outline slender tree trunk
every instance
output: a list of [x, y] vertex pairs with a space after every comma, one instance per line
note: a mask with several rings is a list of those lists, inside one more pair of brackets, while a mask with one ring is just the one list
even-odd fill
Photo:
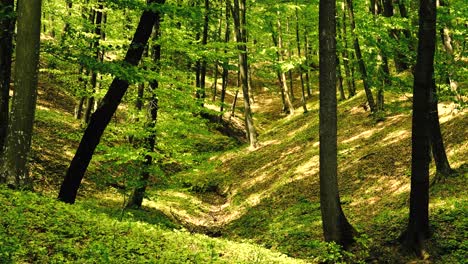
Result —
[[[278, 71], [278, 76], [279, 76], [282, 93], [282, 95], [284, 94], [287, 109], [286, 112], [289, 112], [290, 115], [294, 114], [295, 109], [292, 102], [292, 98], [290, 96], [291, 94], [288, 87], [286, 77], [284, 72], [280, 69]], [[278, 31], [277, 42], [276, 39], [275, 34], [273, 34], [273, 39], [274, 43], [277, 47], [278, 49], [277, 54], [277, 58], [280, 64], [284, 61], [283, 51], [282, 30], [279, 11], [277, 14], [278, 15], [277, 22]], [[273, 33], [274, 33], [273, 27], [272, 26]]]
[[436, 9], [435, 0], [420, 0], [419, 21], [419, 39], [417, 61], [415, 70], [413, 94], [412, 140], [412, 147], [411, 184], [410, 199], [409, 222], [407, 228], [402, 237], [404, 244], [418, 255], [422, 257], [424, 242], [430, 235], [429, 228], [429, 166], [430, 158], [429, 154], [430, 146], [430, 100], [432, 87], [434, 82], [433, 77], [434, 68], [433, 67], [435, 47], [436, 29]]
[[339, 58], [337, 55], [337, 63], [336, 61], [337, 69], [337, 77], [338, 90], [340, 95], [340, 99], [341, 101], [346, 100], [346, 98], [343, 85], [343, 77], [341, 72], [341, 68]]
[[[95, 150], [106, 127], [109, 123], [124, 95], [129, 85], [128, 81], [115, 77], [108, 91], [104, 97], [101, 104], [91, 117], [90, 122], [85, 131], [75, 155], [68, 169], [61, 187], [58, 199], [67, 203], [74, 203], [76, 198], [77, 192]], [[157, 18], [156, 14], [149, 10], [145, 10], [142, 15], [132, 41], [125, 57], [124, 61], [131, 65], [136, 66], [141, 58], [145, 47], [151, 34], [153, 26]], [[155, 2], [160, 3], [158, 0], [149, 0], [147, 4], [151, 4]]]
[[[282, 112], [285, 113], [290, 113], [286, 101], [286, 95], [284, 89], [282, 75], [281, 70], [279, 64], [276, 70], [278, 82], [282, 101]], [[270, 26], [272, 34], [272, 40], [274, 44], [274, 45], [277, 49], [276, 54], [276, 59], [278, 63], [281, 63], [281, 58], [280, 51], [278, 47], [278, 45], [276, 33], [274, 30], [273, 24], [270, 21]]]
[[[304, 114], [308, 112], [306, 104], [305, 91], [305, 87], [303, 77], [302, 69], [302, 65], [299, 65], [299, 72], [301, 84], [301, 97]], [[298, 9], [295, 10], [296, 26], [296, 38], [298, 55], [300, 58], [301, 54], [301, 45], [300, 41], [299, 24], [299, 18]]]
[[[207, 62], [205, 58], [203, 58], [200, 64], [200, 93], [199, 98], [202, 102], [201, 103], [203, 107], [204, 103], [204, 100], [206, 96], [205, 85], [206, 87], [206, 78], [207, 66]], [[201, 44], [205, 47], [207, 43], [208, 37], [209, 17], [210, 9], [209, 4], [209, 0], [205, 0], [205, 7], [204, 22], [203, 29], [202, 42]]]
[[435, 82], [431, 85], [430, 102], [430, 124], [431, 138], [430, 136], [432, 154], [436, 165], [436, 171], [438, 175], [437, 177], [445, 177], [449, 176], [455, 172], [451, 167], [448, 160], [445, 149], [442, 136], [441, 131], [438, 112], [438, 101], [436, 87]]
[[257, 133], [253, 121], [251, 109], [250, 104], [249, 92], [248, 87], [248, 58], [247, 54], [246, 41], [246, 6], [245, 4], [246, 0], [234, 0], [234, 5], [233, 14], [236, 34], [236, 38], [238, 43], [239, 55], [240, 72], [242, 83], [242, 87], [244, 99], [244, 110], [246, 131], [247, 137], [252, 148], [256, 148], [258, 143], [257, 140]]
[[[128, 207], [135, 207], [140, 208], [147, 188], [150, 175], [150, 169], [153, 162], [153, 157], [150, 153], [154, 152], [157, 140], [156, 131], [156, 127], [158, 114], [159, 104], [158, 98], [156, 92], [159, 86], [159, 82], [156, 80], [150, 83], [151, 92], [148, 107], [148, 121], [146, 125], [146, 131], [149, 133], [145, 140], [145, 146], [147, 153], [145, 156], [144, 169], [140, 178], [140, 183], [134, 190], [127, 206]], [[155, 44], [152, 51], [152, 58], [156, 66], [155, 72], [159, 72], [159, 66], [161, 55], [161, 48], [160, 44]], [[157, 43], [160, 37], [160, 27], [161, 15], [158, 11], [154, 28], [153, 43]], [[162, 5], [166, 0], [160, 0]]]
[[346, 13], [344, 1], [341, 4], [341, 8], [342, 12], [341, 23], [339, 23], [340, 19], [337, 19], [337, 36], [338, 34], [340, 40], [344, 47], [341, 53], [343, 65], [345, 72], [345, 79], [347, 86], [348, 94], [349, 98], [354, 96], [355, 94], [355, 88], [353, 85], [354, 79], [353, 81], [354, 76], [351, 76], [351, 72], [349, 64], [348, 47], [347, 39], [346, 20]]
[[[384, 87], [391, 86], [391, 79], [390, 72], [388, 64], [388, 57], [385, 50], [382, 47], [382, 41], [380, 38], [376, 41], [379, 45], [380, 54], [378, 56], [379, 61], [381, 62], [379, 70], [382, 76], [382, 85], [378, 85], [377, 96], [377, 108], [380, 112], [384, 110]], [[381, 5], [378, 1], [377, 4], [378, 9], [373, 13], [375, 17], [376, 16], [382, 14], [383, 16], [388, 18], [393, 16], [393, 5], [392, 0], [383, 0]]]
[[[212, 100], [213, 102], [216, 100], [218, 84], [219, 73], [218, 69], [219, 63], [220, 65], [219, 60], [216, 60], [214, 67], [214, 79], [212, 96]], [[222, 26], [223, 26], [222, 22], [223, 22], [222, 18], [221, 18], [223, 14], [221, 10], [220, 18], [219, 19], [218, 30], [216, 34], [216, 41], [221, 42]], [[218, 53], [218, 48], [216, 48], [214, 53]]]
[[6, 140], [7, 134], [9, 114], [9, 95], [11, 75], [12, 56], [13, 48], [13, 36], [15, 20], [14, 17], [14, 0], [0, 0], [0, 11], [7, 15], [0, 18], [0, 160], [2, 155], [2, 151]]
[[335, 14], [336, 2], [331, 0], [320, 0], [319, 13], [319, 62], [320, 72], [319, 76], [320, 84], [320, 122], [319, 126], [320, 142], [320, 205], [322, 216], [322, 220], [324, 235], [326, 241], [333, 241], [345, 247], [352, 243], [353, 239], [354, 230], [347, 220], [342, 210], [339, 196], [337, 176], [337, 111], [336, 88], [336, 45]]
[[[101, 37], [103, 36], [101, 31], [103, 18], [103, 12], [102, 14], [103, 6], [101, 0], [99, 0], [98, 10], [93, 10], [94, 15], [93, 16], [93, 22], [95, 26], [95, 32], [96, 38], [92, 45], [92, 47], [95, 52], [95, 60], [102, 62], [101, 59], [102, 57], [99, 50], [100, 42]], [[91, 81], [90, 79], [91, 87], [91, 92], [92, 94], [88, 97], [87, 102], [86, 108], [83, 116], [83, 120], [85, 124], [89, 124], [90, 117], [94, 108], [94, 104], [95, 100], [94, 95], [96, 91], [97, 85], [98, 74], [94, 69], [91, 73]]]
[[239, 90], [236, 90], [236, 91], [233, 101], [231, 109], [231, 113], [230, 117], [231, 117], [235, 116], [235, 112], [237, 101]]
[[[291, 99], [292, 100], [296, 99], [295, 98], [294, 91], [294, 86], [293, 71], [290, 69], [289, 71], [288, 69], [289, 87], [290, 87], [289, 91]], [[287, 51], [288, 59], [291, 60], [292, 58], [292, 52], [290, 46], [292, 45], [287, 45]], [[289, 21], [289, 17], [287, 18], [286, 29], [286, 35], [290, 35], [289, 28], [290, 30], [289, 25], [290, 25]], [[279, 21], [281, 18], [278, 14], [279, 18], [278, 17]], [[281, 33], [278, 34], [281, 35]]]
[[310, 56], [309, 52], [310, 48], [308, 36], [308, 31], [307, 27], [305, 27], [304, 38], [305, 57], [305, 61], [307, 70], [305, 72], [306, 79], [307, 93], [308, 98], [311, 98], [312, 94], [311, 95], [310, 76]]
[[[394, 59], [396, 71], [399, 72], [409, 69], [408, 60], [407, 56], [401, 51], [397, 49], [395, 53]], [[397, 30], [393, 32], [395, 38], [398, 42], [403, 43], [407, 42], [407, 43], [411, 41], [411, 34], [409, 30], [407, 29], [400, 30], [402, 31]], [[404, 0], [396, 0], [399, 9], [400, 15], [403, 18], [409, 18], [408, 13], [405, 5], [403, 1]], [[411, 46], [410, 49], [414, 50]]]
[[32, 188], [32, 184], [28, 174], [27, 161], [30, 150], [37, 94], [39, 53], [40, 41], [41, 9], [41, 0], [20, 0], [18, 3], [17, 14], [18, 18], [17, 27], [17, 37], [15, 71], [15, 87], [12, 102], [12, 106], [7, 138], [1, 163], [2, 167], [0, 173], [0, 181], [5, 182], [9, 185], [17, 187], [21, 187]]
[[[455, 60], [454, 55], [454, 50], [452, 44], [452, 40], [450, 34], [449, 25], [450, 27], [450, 22], [448, 22], [448, 25], [444, 25], [440, 30], [440, 34], [444, 49], [448, 57], [448, 65], [453, 64]], [[453, 77], [450, 67], [446, 67], [446, 79], [447, 83], [451, 89], [452, 92], [456, 95], [456, 99], [461, 102], [462, 102], [462, 98], [458, 88], [458, 84], [457, 82]], [[445, 1], [441, 0], [439, 0], [438, 5], [442, 7], [448, 7]]]
[[83, 107], [84, 105], [85, 97], [81, 97], [78, 101], [79, 102], [75, 105], [74, 116], [75, 118], [79, 120], [82, 118]]
[[354, 47], [359, 67], [363, 82], [365, 93], [366, 93], [367, 101], [369, 105], [371, 112], [376, 112], [376, 107], [369, 82], [369, 77], [368, 79], [366, 67], [362, 56], [359, 41], [357, 35], [353, 32], [355, 32], [355, 24], [354, 17], [353, 4], [352, 0], [346, 0], [348, 9], [349, 17], [351, 23], [351, 27], [354, 37], [353, 35], [354, 41]]
[[[221, 114], [224, 111], [225, 97], [228, 84], [229, 64], [229, 59], [225, 56], [223, 63], [222, 83], [221, 98], [221, 103], [220, 110]], [[230, 39], [230, 18], [231, 8], [230, 1], [226, 1], [225, 14], [225, 15], [226, 20], [224, 41], [226, 46], [229, 43]], [[228, 51], [228, 50], [227, 46], [224, 50], [224, 54], [227, 55]], [[222, 114], [221, 117], [222, 119]]]

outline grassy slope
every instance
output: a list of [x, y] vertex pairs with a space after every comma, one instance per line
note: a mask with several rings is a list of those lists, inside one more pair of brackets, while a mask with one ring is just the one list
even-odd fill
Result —
[[[287, 117], [280, 115], [278, 97], [267, 93], [256, 95], [255, 116], [260, 129], [261, 148], [253, 151], [243, 147], [219, 154], [213, 153], [210, 160], [170, 178], [173, 184], [168, 188], [151, 189], [143, 211], [120, 211], [125, 196], [117, 192], [97, 190], [90, 176], [81, 188], [78, 206], [71, 207], [37, 195], [1, 190], [2, 215], [0, 227], [1, 261], [11, 257], [18, 262], [60, 262], [64, 261], [131, 262], [147, 260], [177, 263], [185, 262], [272, 263], [301, 263], [300, 259], [290, 259], [251, 244], [255, 243], [291, 256], [313, 262], [318, 259], [353, 259], [320, 241], [322, 236], [318, 192], [318, 105], [316, 93], [309, 103], [309, 113]], [[363, 93], [339, 105], [339, 149], [340, 189], [344, 210], [352, 224], [365, 235], [354, 249], [355, 258], [373, 259], [381, 263], [400, 263], [413, 261], [393, 242], [405, 227], [408, 207], [410, 164], [410, 103], [405, 96], [387, 95], [387, 118], [382, 122], [377, 122], [359, 106], [364, 100]], [[467, 224], [466, 165], [462, 166], [468, 157], [466, 112], [453, 114], [444, 106], [441, 120], [449, 158], [454, 168], [464, 167], [466, 172], [455, 178], [450, 178], [431, 189], [431, 221], [434, 233], [428, 247], [428, 260], [440, 263], [458, 263], [466, 259], [468, 235], [466, 229]], [[50, 87], [42, 87], [33, 142], [32, 171], [38, 191], [53, 197], [80, 138], [79, 124], [71, 117], [73, 103], [67, 96]], [[192, 232], [203, 232], [224, 239], [214, 239], [181, 231], [172, 231], [182, 225]], [[88, 176], [96, 173], [95, 162]]]
[[[191, 173], [183, 173], [180, 178], [211, 179], [218, 186], [218, 196], [208, 193], [190, 193], [177, 189], [154, 192], [155, 201], [147, 201], [146, 206], [180, 215], [176, 218], [189, 225], [202, 226], [230, 238], [248, 239], [298, 258], [310, 259], [324, 254], [324, 246], [318, 242], [322, 236], [319, 203], [318, 166], [318, 104], [316, 94], [308, 107], [310, 111], [306, 116], [299, 112], [293, 117], [281, 118], [265, 126], [260, 137], [263, 146], [256, 150], [241, 149], [213, 157], [211, 161], [219, 165], [213, 170], [195, 170]], [[355, 254], [365, 257], [367, 250], [371, 254], [365, 260], [392, 263], [401, 263], [411, 261], [412, 257], [401, 251], [395, 242], [407, 223], [411, 146], [410, 140], [411, 130], [410, 101], [404, 95], [387, 94], [387, 116], [383, 122], [377, 122], [359, 105], [365, 100], [362, 92], [357, 97], [339, 104], [339, 174], [341, 198], [345, 212], [351, 222], [364, 236], [360, 239], [361, 245], [355, 249]], [[468, 160], [468, 148], [466, 128], [468, 124], [465, 112], [453, 114], [449, 105], [442, 105], [441, 118], [449, 158], [454, 168], [461, 167], [459, 176], [438, 184], [431, 189], [431, 219], [434, 235], [428, 244], [427, 261], [442, 263], [457, 263], [466, 259], [468, 233], [465, 228], [467, 224], [466, 160]], [[268, 124], [262, 117], [279, 113], [279, 105], [275, 108], [270, 105], [265, 106], [257, 105], [257, 109], [273, 111], [257, 114], [257, 122]], [[257, 96], [257, 102], [270, 100]]]

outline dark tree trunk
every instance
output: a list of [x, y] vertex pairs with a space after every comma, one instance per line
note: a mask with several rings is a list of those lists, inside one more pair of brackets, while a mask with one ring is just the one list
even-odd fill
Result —
[[[399, 50], [397, 48], [397, 50], [394, 57], [395, 67], [397, 72], [401, 72], [405, 70], [409, 69], [409, 67], [407, 59], [408, 59], [406, 55]], [[407, 42], [411, 41], [411, 34], [409, 30], [408, 29], [404, 29], [400, 31], [397, 30], [393, 32], [394, 34], [395, 39], [400, 42]], [[397, 0], [397, 3], [400, 15], [403, 18], [409, 18], [408, 13], [405, 5], [403, 1], [404, 0]]]
[[30, 151], [37, 95], [39, 54], [40, 44], [41, 6], [41, 0], [31, 0], [29, 1], [19, 1], [17, 8], [17, 14], [18, 20], [17, 25], [15, 75], [15, 83], [8, 129], [4, 150], [2, 157], [0, 172], [0, 180], [12, 186], [26, 188], [32, 188], [27, 164]]
[[429, 227], [429, 194], [430, 130], [430, 96], [432, 88], [434, 82], [433, 77], [434, 68], [433, 67], [435, 47], [436, 29], [436, 9], [435, 0], [420, 0], [419, 21], [419, 39], [417, 59], [414, 78], [413, 99], [412, 136], [412, 152], [410, 206], [408, 226], [402, 237], [404, 243], [407, 247], [415, 252], [418, 256], [422, 256], [424, 241], [430, 236]]
[[235, 116], [235, 112], [237, 101], [239, 90], [236, 90], [236, 91], [233, 101], [231, 109], [231, 113], [230, 117], [231, 117]]
[[[102, 62], [101, 59], [102, 57], [99, 50], [100, 40], [102, 36], [101, 28], [102, 28], [103, 15], [102, 11], [103, 9], [103, 5], [101, 1], [99, 1], [98, 10], [93, 11], [94, 15], [92, 16], [93, 22], [95, 26], [95, 32], [94, 32], [97, 37], [93, 43], [92, 48], [95, 53], [95, 59]], [[83, 120], [85, 124], [89, 123], [89, 120], [93, 110], [95, 101], [94, 95], [96, 91], [98, 74], [94, 69], [91, 73], [91, 84], [92, 94], [88, 97], [85, 112], [83, 116]]]
[[436, 165], [436, 171], [438, 175], [445, 177], [449, 176], [455, 172], [451, 167], [448, 160], [445, 149], [442, 136], [441, 131], [438, 112], [438, 101], [436, 88], [435, 81], [432, 85], [430, 96], [430, 124], [431, 138], [430, 136], [432, 154]]
[[[105, 129], [109, 123], [124, 95], [129, 85], [128, 81], [115, 77], [100, 105], [96, 110], [91, 117], [90, 122], [85, 131], [75, 155], [68, 169], [61, 187], [58, 199], [64, 202], [72, 204], [75, 202], [76, 196], [82, 180], [96, 148]], [[141, 58], [145, 47], [151, 34], [153, 26], [158, 16], [153, 11], [145, 10], [142, 15], [130, 46], [124, 59], [125, 63], [136, 66]], [[156, 0], [149, 0], [148, 5], [158, 1]]]
[[[159, 105], [158, 98], [156, 94], [159, 84], [157, 80], [150, 82], [151, 93], [148, 108], [149, 115], [146, 127], [147, 132], [149, 133], [145, 140], [145, 146], [147, 153], [145, 156], [144, 167], [139, 184], [134, 190], [127, 206], [128, 207], [133, 207], [140, 208], [147, 188], [150, 175], [150, 169], [153, 162], [152, 152], [154, 152], [157, 138], [156, 133], [156, 128]], [[160, 44], [156, 44], [153, 48], [152, 55], [153, 62], [157, 65], [155, 71], [159, 73], [159, 66], [161, 55], [161, 48]], [[157, 11], [157, 18], [154, 27], [154, 32], [153, 43], [157, 43], [160, 36], [160, 28], [161, 14]], [[162, 5], [165, 0], [160, 0]]]
[[[380, 38], [376, 41], [379, 44], [380, 54], [379, 60], [381, 61], [380, 66], [379, 72], [381, 73], [382, 77], [382, 84], [378, 86], [377, 95], [377, 108], [380, 112], [384, 110], [384, 87], [392, 85], [391, 84], [390, 72], [388, 64], [388, 57], [385, 50], [382, 47], [382, 42]], [[383, 0], [383, 3], [377, 2], [376, 7], [377, 5], [377, 10], [372, 14], [376, 16], [381, 14], [385, 17], [393, 17], [393, 5], [392, 0]]]
[[366, 93], [367, 101], [369, 105], [371, 112], [376, 112], [376, 107], [370, 86], [366, 68], [364, 60], [362, 56], [359, 42], [358, 37], [354, 32], [355, 32], [355, 22], [354, 17], [353, 4], [352, 0], [346, 0], [349, 13], [349, 17], [351, 24], [351, 28], [354, 36], [354, 47], [359, 67], [363, 82], [365, 93]]
[[8, 122], [9, 116], [9, 94], [11, 75], [12, 56], [13, 48], [13, 34], [15, 21], [14, 16], [14, 0], [0, 0], [0, 11], [1, 11], [8, 15], [0, 18], [0, 157], [4, 146], [7, 135]]
[[335, 11], [336, 5], [335, 1], [321, 0], [319, 10], [319, 47], [320, 51], [319, 58], [320, 76], [319, 74], [320, 88], [320, 122], [319, 126], [320, 142], [320, 203], [324, 236], [326, 241], [333, 241], [345, 247], [352, 243], [353, 239], [354, 230], [347, 220], [342, 210], [339, 196], [337, 176], [337, 111], [336, 88], [336, 48]]

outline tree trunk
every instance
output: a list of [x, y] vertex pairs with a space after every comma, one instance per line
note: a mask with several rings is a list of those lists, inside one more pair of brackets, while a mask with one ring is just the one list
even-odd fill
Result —
[[[101, 0], [99, 2], [98, 10], [93, 10], [94, 15], [92, 17], [93, 22], [95, 26], [95, 32], [96, 38], [92, 45], [92, 48], [95, 52], [95, 60], [102, 62], [101, 58], [104, 58], [100, 54], [99, 48], [100, 42], [101, 37], [103, 36], [101, 31], [103, 18], [103, 12], [102, 14], [103, 6]], [[91, 73], [91, 96], [88, 97], [85, 112], [83, 116], [83, 120], [85, 124], [88, 124], [91, 115], [94, 108], [94, 102], [95, 100], [94, 95], [96, 92], [98, 74], [94, 69]]]
[[349, 17], [351, 24], [351, 28], [353, 33], [354, 43], [354, 47], [359, 67], [363, 82], [365, 93], [366, 93], [367, 101], [369, 105], [371, 112], [376, 112], [376, 107], [369, 82], [369, 77], [368, 79], [366, 67], [362, 56], [359, 41], [357, 35], [353, 32], [355, 32], [355, 24], [354, 17], [353, 4], [352, 0], [346, 0], [348, 9]]
[[[201, 99], [201, 104], [203, 107], [204, 103], [204, 100], [206, 96], [205, 85], [206, 87], [206, 81], [207, 63], [206, 58], [203, 58], [201, 62], [200, 63], [200, 89], [199, 87], [200, 92], [199, 99]], [[209, 0], [205, 0], [205, 7], [204, 22], [203, 29], [202, 42], [201, 44], [205, 47], [207, 43], [208, 37], [209, 17], [210, 9], [209, 4]]]
[[341, 72], [341, 68], [339, 58], [337, 55], [337, 64], [336, 62], [337, 68], [337, 77], [338, 90], [340, 95], [340, 99], [341, 101], [346, 100], [346, 98], [343, 85], [343, 77]]
[[417, 59], [414, 78], [413, 99], [412, 136], [412, 151], [410, 205], [409, 218], [409, 222], [407, 228], [402, 237], [405, 246], [414, 251], [418, 256], [422, 256], [424, 241], [430, 236], [429, 229], [429, 166], [430, 158], [429, 154], [430, 134], [430, 95], [434, 81], [433, 76], [434, 69], [433, 65], [434, 59], [436, 31], [436, 9], [435, 0], [421, 0], [419, 14], [419, 39]]
[[342, 15], [342, 24], [338, 23], [338, 29], [339, 27], [338, 33], [341, 43], [345, 44], [344, 45], [344, 48], [341, 53], [342, 54], [342, 58], [343, 64], [345, 71], [346, 81], [348, 93], [349, 98], [354, 96], [355, 94], [354, 74], [352, 74], [352, 72], [351, 68], [349, 64], [350, 58], [348, 51], [348, 43], [347, 32], [345, 3], [343, 1], [341, 5]]
[[[407, 60], [407, 56], [400, 51], [398, 49], [394, 57], [395, 67], [397, 72], [401, 72], [410, 68], [409, 67]], [[404, 29], [401, 31], [395, 31], [395, 35], [394, 36], [399, 42], [403, 42], [404, 44], [404, 40], [400, 39], [403, 34], [405, 40], [409, 42], [411, 38], [411, 34], [409, 30], [408, 29]], [[403, 18], [409, 18], [408, 13], [405, 5], [404, 4], [403, 0], [396, 0], [399, 9], [400, 15]]]
[[305, 73], [306, 77], [307, 94], [308, 98], [311, 98], [312, 94], [311, 95], [310, 76], [310, 56], [309, 52], [310, 48], [308, 36], [308, 31], [307, 27], [305, 27], [304, 38], [305, 57], [306, 69], [307, 69]]
[[[281, 86], [280, 88], [282, 92], [282, 96], [284, 95], [285, 99], [286, 113], [287, 111], [290, 115], [294, 114], [294, 107], [292, 102], [292, 98], [290, 96], [291, 94], [288, 87], [286, 78], [285, 74], [281, 68], [279, 68], [277, 74], [279, 79], [279, 83]], [[283, 53], [282, 30], [279, 11], [277, 14], [278, 15], [277, 22], [278, 31], [277, 38], [273, 28], [272, 26], [272, 35], [275, 46], [277, 46], [277, 59], [280, 64], [284, 61]]]
[[1, 159], [3, 147], [6, 141], [9, 115], [9, 95], [11, 75], [12, 56], [13, 48], [13, 36], [15, 20], [14, 17], [14, 0], [0, 0], [0, 11], [7, 15], [0, 18], [0, 159]]
[[[379, 71], [382, 76], [382, 85], [378, 85], [377, 96], [377, 108], [380, 112], [384, 110], [384, 87], [391, 86], [390, 72], [388, 64], [388, 57], [385, 50], [381, 46], [382, 42], [380, 38], [376, 41], [379, 45], [380, 55], [378, 55], [380, 63], [380, 67]], [[392, 0], [383, 0], [382, 4], [377, 2], [378, 9], [372, 14], [377, 15], [383, 14], [383, 16], [388, 18], [393, 16], [393, 5]]]
[[[302, 65], [299, 65], [299, 72], [301, 84], [301, 97], [304, 114], [308, 112], [306, 104], [305, 91], [305, 87], [303, 77], [302, 69]], [[299, 58], [301, 55], [301, 46], [300, 42], [299, 23], [299, 18], [298, 9], [295, 10], [296, 26], [296, 38], [298, 54]]]
[[[64, 202], [71, 204], [75, 202], [76, 196], [82, 180], [95, 150], [106, 127], [109, 123], [124, 95], [129, 85], [128, 81], [115, 77], [108, 91], [104, 97], [101, 104], [91, 117], [90, 122], [85, 131], [75, 155], [68, 169], [61, 187], [58, 199]], [[156, 14], [149, 10], [145, 10], [142, 15], [132, 41], [125, 57], [124, 61], [131, 65], [136, 66], [141, 58], [145, 47], [151, 34], [153, 26], [157, 18]], [[155, 2], [159, 4], [158, 0], [149, 0], [148, 5]]]
[[435, 82], [431, 85], [430, 102], [430, 124], [431, 138], [430, 136], [432, 154], [436, 165], [436, 171], [438, 175], [445, 177], [449, 176], [455, 172], [451, 167], [448, 160], [445, 149], [442, 136], [441, 131], [438, 112], [438, 101]]
[[342, 210], [339, 196], [337, 176], [337, 111], [336, 88], [336, 47], [335, 12], [336, 2], [328, 0], [321, 0], [319, 8], [319, 45], [320, 53], [319, 62], [320, 72], [319, 76], [320, 86], [320, 122], [319, 126], [320, 142], [320, 203], [324, 236], [326, 241], [333, 241], [345, 247], [352, 243], [353, 239], [354, 230], [347, 220]]
[[15, 85], [9, 126], [0, 175], [0, 180], [12, 186], [21, 187], [32, 188], [27, 167], [27, 161], [30, 150], [37, 94], [39, 53], [40, 43], [41, 7], [41, 0], [31, 0], [27, 1], [21, 0], [18, 3], [17, 14], [18, 18], [17, 27], [17, 37], [15, 71]]
[[248, 87], [248, 60], [246, 42], [246, 11], [245, 0], [234, 0], [234, 4], [233, 15], [235, 27], [236, 34], [236, 38], [238, 43], [239, 55], [240, 72], [242, 83], [242, 87], [244, 99], [244, 108], [245, 122], [247, 138], [249, 139], [250, 147], [255, 148], [257, 147], [257, 134], [256, 130], [254, 126], [250, 104], [249, 92]]
[[231, 109], [231, 113], [230, 117], [231, 117], [235, 116], [235, 112], [237, 101], [239, 90], [236, 90], [236, 91], [233, 101]]
[[[229, 59], [225, 56], [223, 63], [222, 84], [221, 97], [221, 101], [220, 112], [222, 113], [224, 111], [225, 97], [227, 89], [228, 84], [229, 64]], [[225, 31], [225, 35], [224, 40], [226, 46], [229, 42], [230, 38], [230, 20], [231, 6], [229, 1], [226, 1], [226, 5], [225, 16], [226, 20]], [[224, 49], [224, 54], [227, 55], [228, 51], [228, 47]], [[221, 114], [221, 118], [222, 118], [222, 114]]]
[[[291, 100], [294, 100], [295, 98], [294, 92], [293, 73], [291, 69], [288, 70], [289, 85], [290, 89], [289, 89]], [[292, 45], [287, 45], [287, 55], [289, 60], [291, 60], [292, 56], [292, 52], [290, 46]], [[286, 29], [286, 35], [288, 35], [290, 34], [289, 29], [289, 17], [287, 18]], [[280, 21], [280, 17], [281, 17], [278, 13], [278, 21]], [[278, 34], [281, 35], [281, 33]]]
[[[148, 135], [145, 140], [145, 146], [147, 154], [145, 156], [144, 167], [139, 184], [134, 190], [127, 206], [128, 207], [140, 208], [147, 188], [150, 175], [150, 171], [154, 156], [150, 155], [154, 152], [157, 138], [156, 133], [156, 127], [159, 107], [158, 103], [159, 103], [156, 91], [159, 86], [159, 82], [156, 80], [150, 83], [151, 93], [148, 108], [148, 121], [145, 128], [148, 133]], [[159, 72], [159, 66], [161, 55], [161, 48], [160, 44], [154, 44], [152, 52], [152, 59], [156, 66], [155, 72]], [[160, 30], [161, 12], [156, 12], [157, 18], [154, 27], [153, 43], [158, 43], [160, 36]], [[160, 4], [163, 4], [165, 0], [161, 0]]]
[[[217, 59], [215, 62], [214, 69], [214, 79], [212, 96], [212, 100], [213, 102], [216, 100], [218, 83], [219, 75], [218, 67], [220, 63], [221, 62]], [[220, 18], [217, 20], [219, 21], [218, 26], [218, 30], [216, 34], [216, 40], [217, 42], [221, 42], [222, 26], [223, 19], [222, 18], [223, 13], [221, 8]], [[216, 48], [215, 51], [216, 55], [218, 52], [218, 48]]]
[[[448, 57], [448, 65], [453, 64], [455, 60], [454, 55], [454, 51], [450, 34], [449, 25], [450, 27], [450, 22], [448, 22], [448, 25], [444, 25], [440, 30], [440, 34], [444, 49]], [[462, 97], [459, 91], [457, 81], [454, 80], [452, 72], [450, 68], [451, 67], [447, 67], [445, 73], [446, 77], [445, 79], [451, 90], [456, 96], [456, 99], [461, 102], [462, 102]], [[445, 5], [448, 9], [448, 7], [444, 0], [439, 0], [438, 2], [439, 6], [444, 7]], [[450, 15], [449, 11], [448, 14]]]

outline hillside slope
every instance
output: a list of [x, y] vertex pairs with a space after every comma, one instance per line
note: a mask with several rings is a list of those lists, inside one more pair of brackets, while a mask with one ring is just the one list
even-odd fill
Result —
[[[322, 235], [319, 200], [318, 165], [318, 94], [313, 95], [308, 105], [309, 114], [296, 113], [293, 117], [280, 117], [271, 123], [261, 118], [274, 116], [274, 111], [279, 112], [280, 104], [269, 94], [257, 95], [257, 122], [264, 125], [260, 136], [261, 146], [255, 150], [244, 148], [214, 156], [210, 160], [209, 164], [178, 175], [177, 180], [192, 188], [183, 190], [179, 187], [154, 192], [144, 206], [166, 212], [185, 225], [204, 232], [231, 238], [250, 239], [269, 248], [277, 249], [291, 256], [307, 259], [323, 254]], [[398, 246], [397, 239], [406, 226], [409, 201], [410, 166], [411, 156], [411, 102], [407, 95], [388, 94], [384, 120], [374, 118], [361, 106], [365, 99], [361, 92], [355, 97], [339, 104], [339, 151], [338, 156], [340, 193], [345, 212], [351, 222], [363, 235], [359, 240], [355, 253], [368, 261], [374, 260], [380, 263], [402, 263], [412, 260]], [[457, 263], [465, 258], [468, 234], [465, 230], [468, 200], [466, 188], [467, 180], [468, 140], [466, 111], [459, 112], [450, 104], [440, 104], [442, 128], [447, 150], [452, 167], [458, 169], [458, 175], [435, 185], [431, 190], [431, 221], [434, 234], [433, 239], [429, 241], [427, 259], [438, 263]], [[432, 164], [431, 176], [436, 172]], [[267, 101], [269, 105], [260, 105]]]
[[[295, 263], [325, 261], [351, 263], [361, 261], [381, 263], [404, 263], [416, 260], [400, 249], [396, 240], [405, 228], [409, 202], [411, 115], [411, 102], [408, 95], [387, 93], [385, 118], [372, 116], [361, 106], [365, 99], [363, 93], [339, 103], [339, 175], [340, 193], [345, 213], [350, 221], [361, 233], [355, 246], [346, 253], [334, 245], [322, 243], [318, 174], [318, 94], [308, 99], [308, 114], [282, 115], [279, 96], [266, 90], [257, 91], [253, 114], [260, 133], [260, 147], [254, 150], [233, 144], [220, 134], [206, 134], [176, 140], [196, 139], [192, 146], [198, 147], [190, 165], [171, 169], [178, 174], [162, 177], [156, 174], [141, 210], [123, 210], [122, 206], [128, 197], [129, 191], [108, 187], [109, 180], [124, 180], [130, 163], [124, 162], [106, 171], [106, 162], [98, 158], [93, 161], [81, 188], [77, 206], [68, 206], [54, 201], [62, 178], [81, 136], [80, 124], [72, 116], [73, 100], [62, 92], [54, 80], [43, 78], [40, 89], [31, 160], [31, 169], [36, 191], [46, 196], [0, 189], [0, 200], [3, 205], [0, 222], [0, 262], [67, 262], [132, 263], [144, 261], [166, 263]], [[463, 263], [467, 258], [468, 224], [467, 169], [468, 151], [466, 110], [460, 112], [451, 104], [439, 104], [444, 139], [451, 164], [459, 173], [431, 187], [430, 219], [433, 237], [428, 243], [426, 263]], [[124, 141], [116, 117], [103, 140], [99, 154], [107, 148], [119, 147]], [[233, 119], [241, 124], [241, 108]], [[169, 168], [180, 165], [176, 162], [165, 165]], [[431, 177], [436, 172], [432, 164]]]

